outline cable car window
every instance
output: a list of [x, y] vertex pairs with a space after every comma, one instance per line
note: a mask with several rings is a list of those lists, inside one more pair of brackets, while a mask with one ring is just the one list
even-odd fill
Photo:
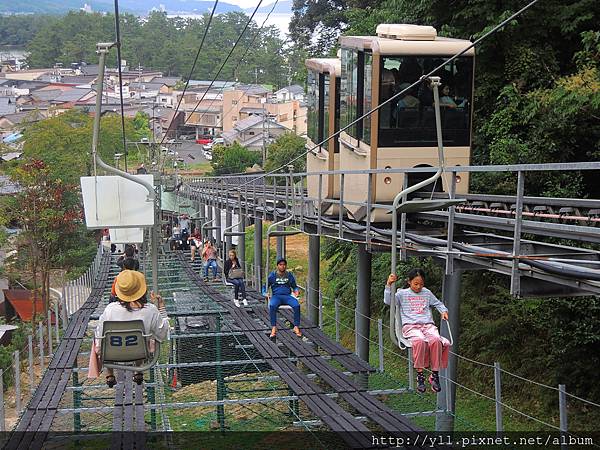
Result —
[[[363, 103], [363, 109], [361, 115], [368, 111], [370, 111], [372, 107], [371, 101], [372, 97], [372, 54], [365, 51], [364, 62], [364, 70]], [[362, 140], [369, 145], [371, 141], [371, 115], [363, 119], [363, 133]]]
[[[340, 130], [340, 99], [341, 81], [339, 77], [335, 77], [335, 90], [336, 94], [335, 99], [335, 115], [334, 119], [335, 123], [335, 131]], [[337, 137], [333, 138], [334, 142], [334, 153], [339, 153], [339, 141]]]
[[[379, 112], [379, 147], [433, 147], [437, 146], [433, 92], [429, 82], [425, 80], [419, 85], [404, 94], [399, 98], [383, 106]], [[443, 141], [446, 146], [470, 146], [471, 112], [473, 77], [473, 57], [460, 57], [434, 74], [442, 79], [439, 91]], [[380, 83], [380, 104], [405, 88], [443, 62], [445, 57], [437, 56], [420, 57], [410, 56], [382, 57]]]
[[329, 101], [330, 95], [329, 91], [330, 87], [330, 74], [324, 74], [323, 77], [323, 131], [321, 140], [322, 140], [329, 136]]
[[[356, 61], [357, 63], [357, 51], [349, 49], [342, 49], [341, 85], [340, 112], [341, 110], [341, 126], [344, 127], [356, 119], [356, 94], [357, 72]], [[356, 125], [347, 129], [346, 133], [353, 137], [357, 137], [356, 129]]]
[[307, 78], [308, 87], [307, 100], [307, 135], [314, 143], [318, 143], [318, 91], [318, 74], [309, 70]]

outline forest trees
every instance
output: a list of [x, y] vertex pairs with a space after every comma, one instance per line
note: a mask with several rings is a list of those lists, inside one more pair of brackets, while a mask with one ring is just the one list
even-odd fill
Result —
[[[166, 75], [188, 77], [209, 17], [208, 13], [198, 18], [168, 18], [165, 13], [152, 12], [144, 21], [130, 14], [121, 15], [122, 45], [122, 56], [130, 67], [140, 66], [163, 71]], [[93, 65], [97, 60], [96, 43], [105, 41], [114, 35], [114, 16], [108, 15], [72, 12], [61, 18], [42, 25], [27, 46], [30, 55], [27, 61], [31, 67], [53, 67], [58, 61], [67, 67], [71, 63], [84, 61]], [[244, 33], [238, 45], [221, 72], [219, 79], [236, 80], [245, 83], [271, 84], [279, 88], [287, 85], [297, 72], [296, 65], [304, 63], [297, 57], [299, 52], [287, 49], [275, 26], [260, 27], [253, 21]], [[191, 78], [198, 79], [212, 79], [248, 21], [248, 16], [240, 12], [230, 12], [215, 16], [210, 26], [201, 54]], [[111, 52], [108, 59], [110, 65], [116, 65], [115, 52]]]

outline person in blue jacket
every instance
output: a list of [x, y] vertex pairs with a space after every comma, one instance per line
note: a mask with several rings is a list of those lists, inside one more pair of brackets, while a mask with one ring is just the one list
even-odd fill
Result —
[[271, 288], [272, 295], [269, 300], [269, 304], [270, 320], [272, 328], [270, 338], [276, 337], [277, 329], [276, 323], [277, 315], [277, 309], [282, 305], [287, 305], [293, 308], [294, 317], [293, 324], [294, 325], [293, 332], [301, 338], [302, 334], [299, 328], [300, 322], [300, 305], [297, 298], [299, 291], [295, 278], [292, 273], [287, 271], [287, 260], [281, 257], [277, 262], [277, 269], [269, 274], [267, 290]]

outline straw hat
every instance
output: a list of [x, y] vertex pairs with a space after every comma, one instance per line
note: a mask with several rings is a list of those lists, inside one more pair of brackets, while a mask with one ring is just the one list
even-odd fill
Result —
[[147, 290], [145, 278], [143, 274], [134, 270], [125, 270], [120, 272], [116, 279], [115, 289], [118, 299], [125, 302], [131, 302], [141, 299]]

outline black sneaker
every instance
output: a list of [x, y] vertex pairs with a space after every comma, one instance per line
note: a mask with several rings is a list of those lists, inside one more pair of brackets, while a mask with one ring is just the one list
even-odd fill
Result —
[[422, 372], [417, 372], [417, 392], [422, 393], [426, 392], [425, 378]]
[[429, 382], [431, 386], [432, 391], [437, 393], [441, 391], [441, 387], [439, 379], [439, 375], [437, 372], [433, 372], [430, 376], [429, 378]]

